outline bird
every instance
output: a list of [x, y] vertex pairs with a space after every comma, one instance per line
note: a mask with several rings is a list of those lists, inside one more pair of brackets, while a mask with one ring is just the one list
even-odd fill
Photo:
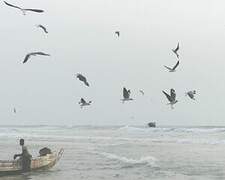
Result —
[[92, 101], [87, 102], [82, 98], [81, 98], [79, 103], [81, 108], [85, 107], [83, 106], [87, 106], [91, 105]]
[[40, 24], [38, 25], [37, 26], [37, 27], [42, 29], [45, 33], [48, 33], [47, 29], [45, 29], [47, 28]]
[[195, 100], [195, 97], [194, 97], [196, 93], [196, 91], [194, 89], [193, 91], [189, 91], [186, 93], [185, 94], [185, 95], [190, 97], [191, 99]]
[[144, 91], [143, 90], [139, 90], [139, 92], [143, 95], [144, 95]]
[[177, 58], [179, 58], [179, 55], [177, 51], [179, 50], [179, 43], [178, 41], [177, 47], [174, 49], [171, 50], [176, 54]]
[[85, 85], [89, 87], [89, 83], [87, 81], [86, 77], [79, 73], [75, 76], [79, 79], [79, 80], [83, 82]]
[[174, 89], [171, 89], [170, 91], [170, 95], [164, 91], [161, 91], [164, 93], [167, 98], [169, 102], [168, 105], [171, 105], [172, 110], [173, 109], [173, 105], [177, 103], [178, 101], [176, 99], [176, 93]]
[[179, 63], [179, 61], [177, 61], [177, 62], [173, 68], [171, 68], [167, 66], [164, 65], [164, 67], [168, 69], [170, 73], [171, 72], [175, 72], [177, 67], [178, 67]]
[[116, 33], [119, 38], [120, 35], [120, 31], [115, 31], [115, 35]]
[[124, 104], [125, 101], [129, 101], [134, 99], [130, 98], [130, 95], [131, 91], [126, 89], [124, 86], [123, 91], [123, 99], [121, 99]]
[[16, 6], [9, 3], [5, 1], [3, 2], [8, 6], [15, 8], [16, 8], [22, 11], [23, 15], [26, 15], [26, 11], [30, 11], [38, 13], [43, 13], [44, 11], [45, 10], [37, 9], [27, 9]]
[[23, 63], [26, 63], [31, 56], [41, 55], [44, 56], [50, 56], [50, 54], [48, 54], [41, 52], [30, 52], [32, 53], [28, 53], [25, 57], [23, 61]]
[[16, 108], [15, 109], [14, 107], [13, 112], [16, 113]]

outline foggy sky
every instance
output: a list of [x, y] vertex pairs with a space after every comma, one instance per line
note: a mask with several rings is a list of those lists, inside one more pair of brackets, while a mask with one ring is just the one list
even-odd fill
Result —
[[[225, 13], [224, 9], [225, 3], [221, 1], [199, 0], [173, 0], [169, 1], [155, 0], [97, 0], [55, 1], [25, 0], [21, 1], [11, 0], [7, 2], [24, 7], [44, 9], [44, 14], [29, 13], [25, 16], [18, 10], [8, 7], [2, 2], [0, 6], [0, 15], [2, 19], [0, 26], [1, 31], [0, 36], [1, 61], [0, 70], [0, 124], [31, 125], [35, 124], [56, 125], [143, 125], [151, 121], [156, 121], [158, 125], [225, 125], [224, 100], [225, 84], [224, 80], [225, 76]], [[180, 44], [180, 65], [175, 73], [169, 73], [162, 65], [173, 66], [177, 60], [171, 49], [176, 47], [178, 41]], [[173, 87], [177, 93], [178, 102], [172, 111], [167, 101], [161, 90], [169, 91]], [[33, 51], [41, 51], [51, 54], [51, 57], [43, 57], [39, 56], [33, 57], [26, 64], [22, 64], [23, 59], [26, 54]], [[131, 95], [136, 101], [121, 104], [123, 86], [131, 90]], [[78, 102], [81, 97], [93, 101], [92, 106], [80, 109]], [[75, 76], [78, 72], [86, 76], [90, 84], [89, 88], [84, 86]], [[184, 96], [185, 92], [191, 90], [197, 90], [196, 102]], [[34, 25], [42, 24], [47, 27], [49, 34], [45, 34]], [[118, 30], [122, 33], [119, 39], [114, 33]], [[145, 91], [145, 97], [139, 93], [140, 88]], [[12, 113], [15, 106], [17, 110], [17, 114]]]

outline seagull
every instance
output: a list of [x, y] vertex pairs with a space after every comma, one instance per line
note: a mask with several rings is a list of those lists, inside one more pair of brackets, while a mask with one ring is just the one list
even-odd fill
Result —
[[179, 54], [177, 52], [179, 49], [179, 41], [176, 48], [177, 49], [172, 49], [172, 51], [176, 54], [177, 58], [179, 58]]
[[41, 52], [30, 52], [32, 53], [28, 53], [25, 57], [23, 63], [26, 63], [31, 56], [41, 55], [46, 56], [50, 56], [50, 54], [48, 54]]
[[45, 33], [48, 33], [47, 29], [45, 29], [47, 28], [40, 24], [38, 25], [37, 26], [37, 27], [42, 29]]
[[81, 108], [85, 107], [83, 106], [87, 106], [91, 105], [92, 101], [86, 102], [82, 97], [79, 103]]
[[193, 91], [189, 91], [186, 93], [185, 94], [185, 95], [190, 97], [191, 99], [195, 100], [194, 96], [196, 93], [196, 91], [194, 89]]
[[121, 99], [124, 104], [125, 101], [129, 101], [134, 99], [130, 98], [130, 95], [131, 91], [126, 89], [124, 86], [123, 91], [123, 99]]
[[170, 73], [171, 72], [175, 72], [178, 65], [179, 65], [179, 61], [177, 61], [176, 65], [172, 68], [169, 67], [164, 65], [164, 67], [168, 69]]
[[168, 94], [164, 91], [162, 91], [165, 95], [169, 101], [171, 103], [168, 103], [169, 106], [170, 104], [172, 109], [173, 109], [173, 105], [178, 102], [176, 99], [176, 93], [174, 89], [171, 89], [170, 91], [170, 95]]
[[115, 31], [115, 35], [116, 33], [119, 38], [120, 35], [120, 31]]
[[89, 87], [89, 83], [87, 81], [86, 76], [85, 78], [82, 74], [78, 73], [76, 76], [80, 81], [84, 82], [85, 85]]
[[144, 91], [143, 90], [139, 90], [139, 92], [143, 95], [144, 95]]
[[19, 7], [6, 2], [5, 0], [4, 3], [8, 6], [19, 9], [20, 10], [23, 12], [23, 15], [26, 15], [26, 11], [31, 11], [35, 12], [40, 13], [44, 12], [44, 10], [38, 9], [27, 9], [21, 8]]

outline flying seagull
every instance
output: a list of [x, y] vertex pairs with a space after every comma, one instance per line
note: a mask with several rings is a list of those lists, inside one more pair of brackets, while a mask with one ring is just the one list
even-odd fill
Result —
[[196, 91], [194, 89], [193, 91], [189, 91], [186, 93], [185, 94], [185, 95], [190, 97], [191, 99], [195, 100], [194, 95], [195, 97]]
[[143, 95], [144, 95], [144, 91], [143, 90], [139, 90], [139, 92]]
[[38, 25], [37, 26], [37, 27], [42, 29], [45, 33], [48, 33], [47, 29], [45, 29], [47, 28], [40, 24]]
[[8, 6], [15, 8], [16, 8], [22, 11], [23, 15], [26, 15], [26, 11], [30, 11], [38, 13], [43, 13], [44, 11], [45, 10], [37, 9], [27, 9], [16, 6], [6, 2], [5, 0], [4, 3]]
[[82, 97], [79, 103], [81, 108], [85, 107], [83, 106], [87, 106], [91, 105], [92, 101], [86, 102]]
[[164, 65], [164, 67], [168, 69], [170, 73], [171, 72], [175, 72], [177, 67], [178, 67], [179, 63], [179, 61], [177, 61], [176, 65], [172, 68], [169, 67]]
[[123, 99], [121, 99], [124, 104], [125, 101], [129, 101], [134, 99], [130, 98], [130, 95], [131, 91], [126, 89], [124, 86], [123, 91]]
[[179, 43], [178, 41], [177, 47], [174, 49], [171, 50], [176, 54], [177, 58], [179, 58], [179, 55], [177, 51], [179, 50]]
[[89, 86], [89, 82], [88, 84], [86, 77], [85, 78], [82, 74], [78, 73], [76, 76], [79, 80], [83, 82], [86, 86]]
[[120, 35], [120, 31], [115, 31], [115, 35], [116, 33], [119, 38]]
[[170, 95], [168, 94], [164, 91], [162, 91], [165, 95], [167, 98], [169, 102], [168, 105], [171, 105], [172, 110], [173, 109], [173, 105], [178, 102], [176, 99], [176, 93], [174, 89], [171, 89], [170, 91]]
[[30, 52], [32, 53], [28, 53], [25, 57], [23, 63], [26, 63], [31, 56], [41, 55], [46, 56], [50, 56], [50, 54], [48, 54], [41, 52]]

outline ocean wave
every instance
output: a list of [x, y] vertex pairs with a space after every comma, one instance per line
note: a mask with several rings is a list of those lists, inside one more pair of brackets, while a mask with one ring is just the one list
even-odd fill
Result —
[[158, 127], [154, 128], [144, 127], [126, 126], [116, 129], [119, 131], [137, 132], [145, 133], [154, 132], [168, 132], [185, 133], [225, 133], [225, 128], [223, 127], [219, 128], [221, 127], [189, 127]]
[[142, 157], [138, 159], [134, 159], [123, 156], [120, 156], [115, 154], [103, 152], [104, 153], [99, 153], [108, 159], [113, 160], [114, 160], [124, 163], [134, 165], [147, 165], [152, 167], [156, 167], [157, 166], [156, 163], [157, 159], [155, 157], [149, 156]]

